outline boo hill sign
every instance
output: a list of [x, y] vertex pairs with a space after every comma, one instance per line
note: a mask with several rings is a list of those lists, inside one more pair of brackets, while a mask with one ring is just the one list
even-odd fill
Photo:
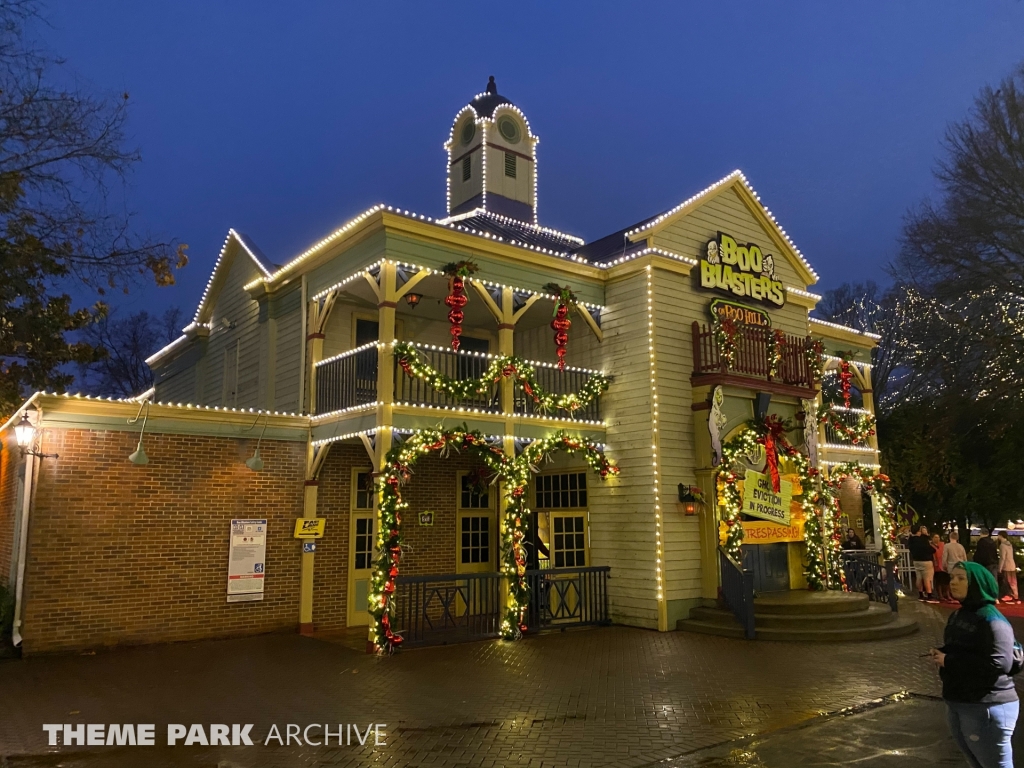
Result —
[[780, 480], [780, 490], [777, 494], [772, 488], [771, 479], [768, 475], [748, 469], [745, 475], [742, 508], [743, 513], [753, 517], [778, 523], [788, 526], [792, 520], [790, 511], [792, 495], [792, 483], [785, 480]]
[[700, 263], [701, 288], [722, 290], [740, 296], [768, 302], [780, 307], [785, 304], [785, 290], [782, 282], [775, 278], [774, 260], [771, 254], [764, 254], [756, 244], [740, 245], [732, 236], [719, 232], [716, 238], [706, 244], [706, 253]]

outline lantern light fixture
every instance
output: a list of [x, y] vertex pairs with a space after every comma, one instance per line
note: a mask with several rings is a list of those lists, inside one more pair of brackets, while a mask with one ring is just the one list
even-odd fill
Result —
[[29, 455], [41, 458], [59, 458], [57, 453], [50, 454], [39, 452], [34, 449], [34, 445], [36, 444], [37, 430], [35, 426], [29, 418], [27, 413], [23, 413], [21, 421], [14, 428], [16, 441], [23, 455]]
[[420, 302], [424, 295], [418, 293], [410, 292], [405, 297], [407, 303], [410, 307], [414, 309]]
[[686, 516], [691, 516], [697, 514], [698, 508], [704, 506], [704, 497], [701, 489], [697, 486], [690, 486], [680, 483], [678, 489], [679, 504]]

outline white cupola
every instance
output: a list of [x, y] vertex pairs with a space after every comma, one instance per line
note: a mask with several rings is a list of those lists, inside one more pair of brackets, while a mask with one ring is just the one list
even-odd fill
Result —
[[445, 148], [448, 154], [447, 209], [449, 217], [481, 210], [533, 225], [537, 224], [536, 209], [536, 146], [539, 140], [532, 132], [524, 114], [506, 98], [497, 93], [495, 79], [491, 75], [485, 92], [478, 95], [456, 115]]

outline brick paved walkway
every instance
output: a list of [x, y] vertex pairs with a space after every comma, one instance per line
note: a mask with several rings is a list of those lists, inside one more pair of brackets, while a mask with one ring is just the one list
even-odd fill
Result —
[[[891, 642], [827, 645], [748, 642], [676, 632], [662, 634], [620, 626], [535, 637], [513, 644], [493, 642], [407, 651], [390, 658], [375, 658], [339, 645], [292, 635], [135, 648], [88, 656], [36, 658], [0, 663], [0, 754], [12, 766], [218, 766], [222, 768], [289, 768], [302, 765], [489, 766], [644, 766], [752, 734], [792, 726], [813, 717], [901, 691], [937, 695], [937, 678], [921, 654], [937, 642], [946, 613], [907, 602], [904, 608], [922, 620], [922, 632]], [[42, 723], [156, 723], [159, 744], [169, 723], [255, 723], [252, 734], [262, 740], [270, 725], [321, 723], [387, 723], [387, 747], [95, 747], [48, 756]]]

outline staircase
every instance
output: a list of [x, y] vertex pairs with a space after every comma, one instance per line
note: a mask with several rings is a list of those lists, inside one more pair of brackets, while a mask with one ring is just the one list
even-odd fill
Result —
[[[754, 610], [756, 639], [790, 642], [840, 642], [890, 639], [910, 634], [918, 630], [917, 622], [893, 612], [887, 604], [871, 602], [866, 594], [837, 592], [786, 591], [762, 594], [754, 599]], [[728, 608], [696, 608], [691, 610], [690, 618], [677, 621], [678, 630], [743, 639], [743, 629]]]

